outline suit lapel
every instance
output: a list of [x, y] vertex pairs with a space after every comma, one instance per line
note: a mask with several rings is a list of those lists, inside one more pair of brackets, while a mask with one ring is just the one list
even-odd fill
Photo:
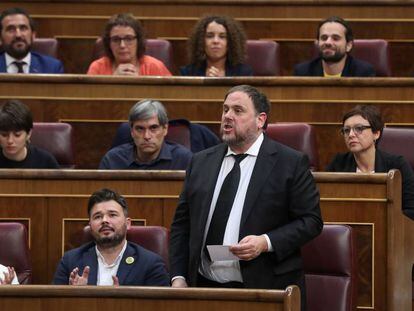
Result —
[[[97, 283], [97, 269], [98, 271], [97, 262], [97, 256], [95, 248], [95, 244], [93, 242], [93, 244], [89, 249], [88, 251], [83, 254], [83, 267], [88, 266], [90, 267], [90, 271], [88, 279], [88, 285], [96, 285]], [[81, 274], [84, 271], [80, 271]]]
[[201, 204], [201, 217], [199, 217], [199, 228], [201, 228], [200, 233], [202, 234], [204, 233], [204, 229], [210, 209], [210, 207], [219, 172], [220, 171], [223, 159], [228, 147], [226, 144], [221, 144], [218, 148], [214, 148], [211, 152], [207, 153], [204, 163], [205, 173], [203, 177], [205, 182], [206, 189], [208, 189], [207, 195], [205, 200]]
[[[127, 284], [126, 281], [127, 277], [134, 267], [135, 269], [139, 259], [138, 255], [132, 247], [128, 244], [127, 243], [127, 247], [124, 253], [118, 268], [117, 275], [119, 282], [120, 285], [124, 285]], [[133, 260], [133, 262], [128, 264], [126, 259], [130, 257], [134, 259]], [[128, 262], [132, 261], [130, 258]]]
[[5, 57], [5, 53], [2, 53], [0, 57], [0, 72], [7, 72]]
[[264, 187], [271, 173], [274, 174], [273, 167], [277, 161], [277, 157], [273, 155], [277, 153], [277, 149], [276, 145], [271, 143], [270, 139], [265, 136], [265, 138], [260, 149], [251, 178], [249, 184], [246, 195], [240, 224], [240, 228], [242, 228], [248, 217], [260, 193], [260, 189]]
[[40, 64], [37, 57], [32, 53], [31, 54], [31, 63], [29, 68], [29, 72], [32, 73], [40, 73]]

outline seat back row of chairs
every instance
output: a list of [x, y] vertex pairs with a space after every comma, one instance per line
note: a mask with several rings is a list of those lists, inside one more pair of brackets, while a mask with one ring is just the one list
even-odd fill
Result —
[[[280, 47], [277, 42], [265, 40], [247, 40], [247, 56], [246, 63], [252, 67], [255, 76], [279, 76], [281, 71], [281, 66]], [[379, 39], [354, 40], [354, 47], [351, 54], [360, 59], [371, 63], [374, 67], [378, 76], [390, 77], [392, 73], [391, 70], [388, 41]], [[171, 44], [169, 41], [161, 39], [148, 39], [146, 46], [147, 54], [163, 61], [167, 68], [172, 71], [174, 67], [173, 62], [173, 53]], [[56, 39], [50, 38], [39, 38], [34, 41], [33, 48], [35, 51], [55, 57], [58, 55], [58, 43]], [[94, 60], [104, 55], [102, 41], [99, 37], [95, 43], [93, 55]], [[317, 56], [317, 50], [315, 45], [309, 56]]]
[[[326, 311], [330, 310], [343, 311], [355, 310], [356, 302], [356, 283], [357, 267], [354, 240], [351, 227], [344, 225], [324, 225], [322, 233], [317, 237], [305, 245], [302, 249], [306, 279], [307, 303], [309, 311]], [[10, 223], [0, 222], [0, 248], [7, 251], [0, 252], [0, 263], [7, 266], [14, 266], [20, 284], [30, 284], [32, 273], [29, 251], [27, 241], [27, 234], [25, 226], [20, 223]], [[169, 233], [166, 228], [157, 226], [131, 226], [127, 233], [127, 239], [140, 245], [160, 255], [168, 266], [168, 249]], [[93, 239], [88, 225], [83, 231], [74, 238], [78, 246]]]
[[[61, 167], [66, 168], [75, 168], [75, 163], [73, 131], [71, 125], [66, 123], [34, 123], [34, 126], [31, 140], [33, 144], [48, 151], [54, 155]], [[269, 137], [296, 150], [303, 152], [308, 156], [311, 169], [315, 171], [319, 169], [324, 169], [319, 167], [319, 156], [315, 130], [312, 125], [305, 123], [287, 123], [281, 122], [277, 123], [269, 124], [266, 133]], [[219, 142], [218, 138], [206, 127], [196, 124], [192, 124], [186, 120], [176, 119], [178, 120], [170, 120], [168, 134], [166, 139], [173, 142], [181, 144], [194, 152], [198, 152]], [[410, 128], [401, 128], [387, 127], [384, 130], [378, 146], [382, 150], [386, 151], [393, 154], [403, 155], [414, 170], [414, 153], [410, 151], [414, 149], [414, 129]], [[132, 141], [129, 124], [125, 122], [119, 126], [112, 144], [112, 147]]]

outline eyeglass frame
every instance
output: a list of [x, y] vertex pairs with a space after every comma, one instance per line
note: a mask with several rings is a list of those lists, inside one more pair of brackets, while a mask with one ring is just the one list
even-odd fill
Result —
[[349, 127], [345, 127], [345, 126], [340, 129], [340, 133], [344, 136], [349, 136], [352, 129], [355, 135], [357, 135], [357, 136], [362, 134], [364, 130], [373, 128], [371, 127], [373, 126], [363, 125], [355, 125], [357, 126]]
[[116, 45], [121, 45], [122, 40], [123, 41], [125, 45], [129, 46], [133, 44], [136, 39], [137, 41], [137, 36], [128, 35], [124, 37], [114, 36], [110, 37], [110, 43], [112, 43]]

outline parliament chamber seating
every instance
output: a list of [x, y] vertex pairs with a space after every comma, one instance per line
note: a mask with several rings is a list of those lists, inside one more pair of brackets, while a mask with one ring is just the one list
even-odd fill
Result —
[[[377, 76], [382, 77], [392, 77], [391, 61], [389, 49], [389, 45], [387, 41], [382, 39], [359, 39], [354, 41], [354, 46], [350, 54], [356, 58], [357, 58], [367, 62], [371, 64], [374, 68]], [[315, 57], [319, 54], [318, 49], [316, 43], [313, 48], [313, 56]]]
[[59, 164], [63, 168], [75, 168], [75, 162], [73, 136], [72, 126], [70, 124], [58, 122], [34, 122], [31, 138], [31, 143], [36, 146], [46, 150], [54, 156]]
[[32, 269], [28, 244], [28, 240], [26, 227], [22, 223], [12, 222], [0, 222], [0, 265], [15, 267], [16, 274], [20, 284], [30, 284], [32, 277]]
[[356, 309], [357, 297], [357, 259], [352, 228], [346, 225], [337, 225], [325, 224], [321, 234], [317, 237], [303, 246], [302, 251], [306, 281], [307, 307], [307, 311], [351, 311]]
[[390, 127], [385, 127], [383, 131], [382, 135], [378, 143], [378, 148], [389, 153], [397, 155], [402, 155], [414, 170], [414, 128]]
[[[163, 62], [166, 67], [172, 72], [174, 71], [173, 56], [172, 47], [170, 42], [166, 40], [162, 39], [146, 39], [146, 49], [145, 54], [154, 57]], [[93, 51], [93, 58], [94, 60], [104, 56], [105, 55], [102, 38], [98, 38], [95, 43]]]
[[310, 164], [311, 170], [317, 171], [319, 167], [319, 160], [317, 144], [315, 131], [312, 125], [306, 123], [284, 122], [278, 123], [269, 123], [265, 133], [271, 138], [294, 149], [304, 153], [309, 157]]
[[253, 72], [254, 76], [279, 76], [281, 64], [280, 63], [280, 49], [279, 44], [273, 41], [261, 40], [247, 40], [246, 45], [246, 50], [247, 54], [246, 63], [252, 67]]
[[[161, 256], [168, 267], [169, 261], [168, 257], [169, 249], [169, 232], [167, 228], [160, 226], [137, 226], [131, 225], [129, 230], [127, 232], [127, 240], [135, 243]], [[79, 246], [84, 243], [91, 241], [92, 237], [90, 231], [90, 226], [84, 227], [82, 235], [78, 241], [80, 241]]]

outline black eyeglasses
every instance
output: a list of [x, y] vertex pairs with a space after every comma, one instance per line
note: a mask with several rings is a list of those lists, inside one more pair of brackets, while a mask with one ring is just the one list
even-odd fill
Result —
[[355, 135], [360, 135], [365, 129], [369, 129], [372, 127], [370, 126], [361, 125], [357, 125], [353, 127], [344, 127], [340, 129], [341, 134], [345, 136], [349, 136], [351, 129], [353, 131]]
[[124, 45], [129, 45], [133, 44], [137, 37], [135, 36], [127, 36], [123, 37], [113, 36], [114, 37], [110, 37], [111, 44], [112, 43], [118, 45], [120, 45], [122, 41], [126, 44]]

